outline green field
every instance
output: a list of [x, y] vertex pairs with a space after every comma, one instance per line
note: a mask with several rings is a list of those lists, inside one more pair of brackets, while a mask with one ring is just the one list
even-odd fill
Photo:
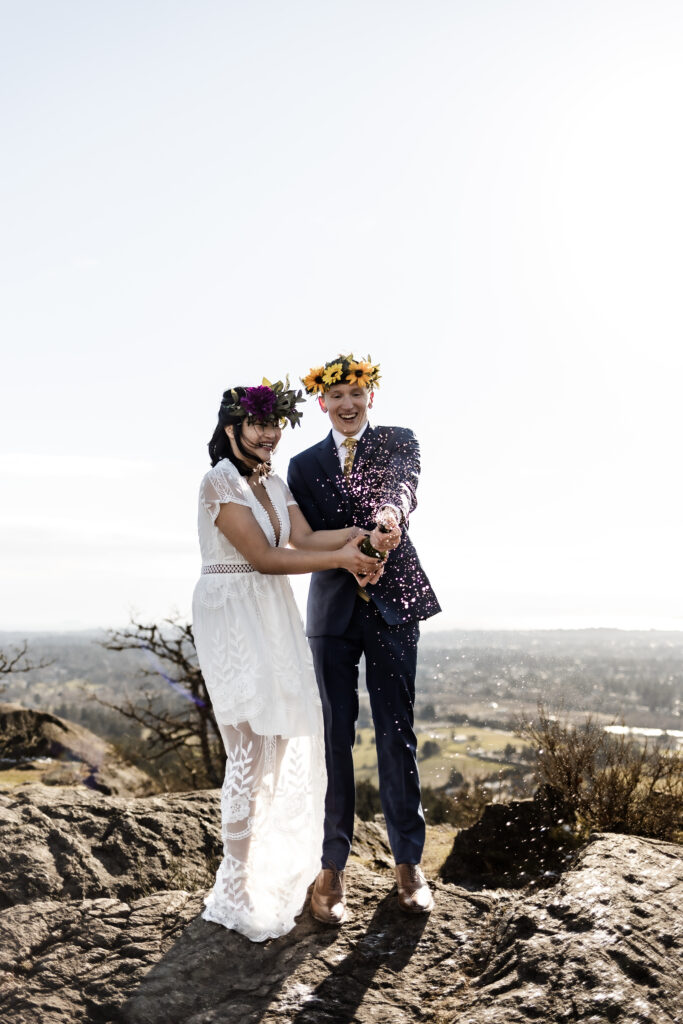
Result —
[[8, 768], [0, 771], [0, 786], [5, 785], [12, 786], [32, 782], [40, 782], [44, 773], [52, 766], [49, 764], [33, 764], [20, 768]]
[[[457, 770], [469, 782], [492, 775], [516, 760], [510, 749], [521, 751], [525, 743], [511, 732], [468, 726], [438, 725], [421, 730], [418, 723], [418, 762], [422, 784], [434, 787], [447, 785], [452, 769]], [[374, 729], [362, 728], [357, 731], [356, 745], [354, 749], [354, 766], [357, 779], [371, 781], [374, 785], [378, 784]], [[427, 742], [438, 745], [439, 751], [423, 759], [422, 752]]]

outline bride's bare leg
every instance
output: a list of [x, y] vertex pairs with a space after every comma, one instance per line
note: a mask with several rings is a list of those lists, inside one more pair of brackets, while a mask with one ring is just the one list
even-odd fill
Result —
[[283, 760], [287, 751], [288, 739], [277, 735], [274, 739], [274, 755], [273, 778], [273, 794], [277, 789], [280, 772]]
[[232, 905], [242, 913], [250, 913], [253, 909], [248, 878], [248, 867], [255, 817], [267, 812], [276, 790], [288, 741], [280, 737], [265, 737], [255, 733], [246, 722], [234, 726], [219, 724], [226, 752], [226, 772], [221, 794], [222, 832], [224, 856], [221, 874], [224, 894]]
[[245, 866], [248, 858], [256, 800], [262, 783], [264, 771], [264, 737], [254, 734], [247, 722], [234, 726], [219, 724], [226, 752], [226, 772], [221, 795], [224, 854]]

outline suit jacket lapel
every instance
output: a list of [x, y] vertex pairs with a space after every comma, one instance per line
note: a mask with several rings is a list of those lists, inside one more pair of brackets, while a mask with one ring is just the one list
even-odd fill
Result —
[[354, 475], [361, 472], [364, 464], [371, 458], [379, 440], [378, 433], [369, 424], [359, 441], [356, 449], [352, 473], [352, 480]]
[[326, 476], [337, 491], [344, 499], [346, 505], [348, 505], [348, 494], [337, 451], [331, 431], [326, 438], [315, 447], [315, 455]]
[[358, 489], [361, 485], [361, 474], [366, 464], [370, 461], [380, 439], [379, 432], [368, 426], [360, 439], [356, 450], [351, 477], [349, 483], [344, 477], [341, 467], [335, 443], [331, 432], [314, 449], [316, 457], [323, 471], [331, 486], [337, 493], [347, 514], [351, 511], [352, 500], [354, 499], [354, 483]]

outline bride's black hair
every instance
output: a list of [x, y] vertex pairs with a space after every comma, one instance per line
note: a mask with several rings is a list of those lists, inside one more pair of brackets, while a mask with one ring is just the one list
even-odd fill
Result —
[[226, 426], [233, 425], [235, 443], [241, 453], [248, 458], [252, 458], [249, 452], [245, 450], [241, 438], [241, 430], [244, 417], [227, 411], [225, 406], [234, 406], [233, 391], [241, 398], [247, 392], [243, 386], [225, 390], [218, 414], [218, 424], [208, 444], [208, 449], [212, 467], [225, 458], [229, 459], [236, 467], [241, 475], [247, 477], [253, 473], [253, 465], [251, 466], [235, 455], [225, 430]]

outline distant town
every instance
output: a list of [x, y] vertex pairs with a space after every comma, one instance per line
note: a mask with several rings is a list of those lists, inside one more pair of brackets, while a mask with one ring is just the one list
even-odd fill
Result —
[[[499, 798], [530, 789], [534, 751], [518, 736], [520, 720], [534, 716], [540, 703], [552, 714], [578, 725], [589, 717], [608, 728], [633, 730], [635, 735], [653, 738], [674, 747], [683, 743], [683, 633], [600, 629], [569, 631], [449, 631], [425, 634], [421, 643], [415, 710], [422, 778], [427, 786], [446, 791], [468, 783], [495, 789]], [[49, 712], [82, 725], [115, 744], [122, 754], [139, 764], [144, 748], [145, 730], [115, 710], [125, 702], [134, 703], [150, 693], [162, 708], [182, 708], [183, 699], [163, 666], [147, 650], [113, 651], [103, 648], [104, 630], [69, 633], [0, 633], [0, 648], [8, 650], [26, 640], [31, 663], [50, 662], [44, 667], [3, 677], [0, 699]], [[357, 779], [376, 785], [376, 758], [368, 699], [361, 679], [359, 717], [355, 758]]]

